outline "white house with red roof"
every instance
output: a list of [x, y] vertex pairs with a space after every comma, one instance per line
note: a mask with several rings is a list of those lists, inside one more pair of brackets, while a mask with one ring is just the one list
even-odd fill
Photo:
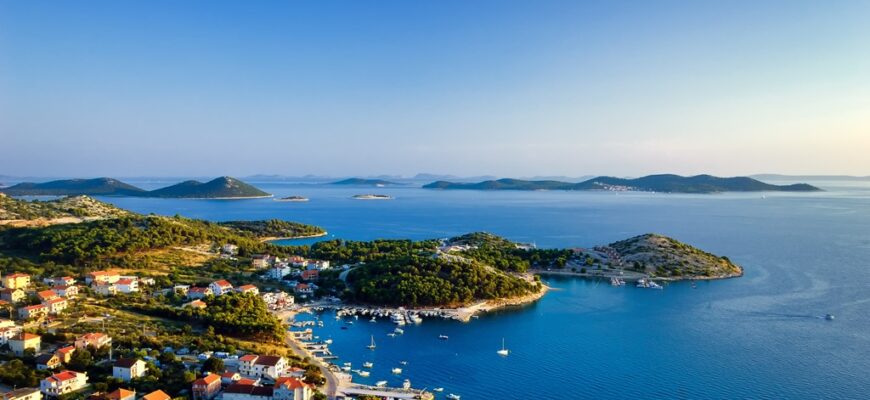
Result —
[[79, 292], [78, 290], [78, 286], [72, 285], [68, 286], [55, 286], [51, 289], [59, 295], [66, 298], [73, 297], [77, 296]]
[[250, 284], [246, 284], [241, 286], [236, 289], [239, 293], [251, 293], [255, 295], [259, 295], [259, 289], [254, 285]]
[[59, 314], [65, 310], [68, 306], [68, 301], [64, 298], [58, 297], [50, 300], [45, 301], [42, 303], [47, 309], [47, 313], [56, 315]]
[[287, 360], [279, 356], [268, 356], [248, 354], [239, 359], [238, 367], [239, 373], [244, 376], [261, 378], [262, 377], [267, 377], [272, 379], [276, 379], [287, 370]]
[[88, 284], [96, 283], [101, 284], [112, 284], [116, 282], [121, 278], [119, 273], [112, 271], [95, 271], [86, 275], [85, 281]]
[[75, 344], [76, 349], [85, 349], [91, 346], [95, 348], [99, 348], [105, 346], [110, 346], [113, 340], [109, 336], [104, 333], [96, 332], [91, 332], [83, 335], [76, 339]]
[[226, 280], [219, 280], [211, 283], [209, 286], [215, 296], [220, 296], [229, 293], [233, 291], [233, 285]]
[[187, 297], [191, 299], [201, 299], [209, 295], [214, 294], [210, 287], [190, 287], [187, 291]]
[[40, 391], [47, 396], [51, 397], [55, 397], [80, 390], [87, 386], [88, 377], [86, 373], [65, 370], [52, 375], [44, 379], [40, 383]]
[[292, 377], [282, 377], [277, 379], [274, 387], [272, 400], [308, 400], [313, 396], [315, 389], [313, 385], [306, 383], [299, 379]]
[[132, 278], [121, 278], [114, 283], [119, 292], [127, 294], [133, 293], [139, 291], [139, 284], [138, 279]]

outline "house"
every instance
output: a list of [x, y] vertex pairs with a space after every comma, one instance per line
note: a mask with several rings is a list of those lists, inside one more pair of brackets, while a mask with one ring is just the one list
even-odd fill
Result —
[[40, 383], [40, 391], [47, 396], [54, 397], [73, 392], [83, 389], [87, 385], [88, 377], [86, 373], [66, 370], [52, 375], [44, 379]]
[[123, 278], [118, 280], [115, 284], [119, 292], [123, 293], [128, 294], [139, 291], [138, 279]]
[[187, 293], [187, 297], [191, 299], [201, 299], [209, 295], [211, 295], [214, 293], [210, 287], [190, 287]]
[[309, 400], [313, 395], [315, 390], [313, 385], [308, 384], [299, 379], [291, 377], [281, 377], [276, 380], [273, 393], [273, 400]]
[[287, 361], [283, 357], [277, 356], [272, 356], [254, 355], [250, 354], [244, 356], [239, 359], [238, 368], [240, 374], [244, 376], [253, 377], [266, 377], [275, 379], [287, 369]]
[[64, 298], [54, 298], [56, 299], [49, 300], [42, 303], [47, 309], [48, 313], [53, 314], [59, 314], [65, 310], [68, 305], [68, 301]]
[[291, 273], [291, 267], [284, 265], [276, 265], [271, 268], [270, 267], [267, 273], [268, 278], [276, 280], [280, 280]]
[[256, 286], [251, 284], [246, 284], [248, 285], [243, 285], [237, 288], [238, 293], [251, 293], [255, 295], [259, 295], [259, 290]]
[[241, 375], [237, 372], [234, 372], [228, 371], [221, 374], [221, 382], [222, 386], [227, 386], [241, 379]]
[[95, 332], [97, 333], [88, 333], [83, 335], [76, 339], [75, 344], [75, 349], [86, 349], [89, 347], [100, 348], [104, 346], [110, 346], [112, 342], [112, 338], [103, 333]]
[[308, 262], [304, 257], [298, 256], [290, 256], [287, 261], [291, 264], [298, 267], [301, 267], [307, 264]]
[[10, 339], [18, 335], [22, 332], [23, 328], [20, 326], [14, 325], [8, 326], [0, 327], [0, 345], [8, 343]]
[[105, 296], [110, 296], [118, 294], [119, 290], [117, 286], [113, 283], [98, 283], [94, 282], [91, 286], [95, 293]]
[[219, 281], [212, 282], [209, 287], [215, 296], [220, 296], [229, 293], [233, 290], [233, 286], [228, 281], [224, 280], [217, 280]]
[[20, 289], [6, 288], [0, 290], [0, 299], [13, 303], [17, 303], [24, 300], [27, 297], [24, 291]]
[[30, 275], [21, 273], [15, 273], [10, 275], [9, 275], [2, 278], [3, 287], [10, 289], [22, 289], [27, 287], [30, 285], [31, 279]]
[[42, 396], [43, 397], [38, 388], [19, 388], [11, 391], [0, 394], [0, 400], [42, 400]]
[[35, 360], [37, 370], [52, 370], [57, 368], [61, 366], [61, 361], [59, 357], [55, 354], [44, 354], [39, 356]]
[[131, 359], [121, 358], [116, 361], [113, 366], [113, 371], [112, 373], [113, 377], [120, 379], [123, 381], [128, 382], [133, 379], [141, 377], [145, 375], [147, 371], [147, 366], [144, 361], [137, 359]]
[[62, 363], [68, 363], [71, 359], [72, 354], [77, 349], [73, 346], [66, 346], [58, 349], [55, 353], [59, 358]]
[[110, 271], [95, 271], [86, 275], [85, 281], [87, 284], [91, 284], [95, 283], [100, 284], [112, 284], [116, 282], [120, 279], [120, 275], [116, 272]]
[[258, 269], [263, 269], [269, 267], [271, 264], [271, 257], [267, 254], [262, 255], [253, 255], [251, 259], [251, 267]]
[[221, 380], [219, 375], [215, 374], [210, 374], [193, 382], [192, 387], [192, 395], [193, 400], [211, 400], [217, 395], [221, 387]]
[[105, 396], [106, 400], [135, 400], [137, 392], [121, 388], [118, 389], [110, 393]]
[[46, 301], [58, 298], [61, 297], [55, 291], [51, 290], [45, 290], [37, 292], [37, 296], [40, 301], [44, 303]]
[[147, 394], [142, 397], [142, 400], [171, 400], [171, 397], [166, 393], [161, 390], [156, 390], [152, 392]]
[[330, 268], [330, 263], [329, 261], [317, 260], [312, 260], [308, 262], [307, 267], [306, 269], [311, 270], [326, 270]]
[[79, 294], [78, 287], [74, 285], [67, 286], [55, 286], [51, 289], [59, 295], [59, 296], [68, 298], [77, 296]]
[[18, 313], [19, 319], [38, 319], [43, 317], [47, 315], [48, 311], [48, 307], [42, 304], [29, 306], [18, 308]]
[[273, 392], [273, 387], [256, 386], [251, 384], [233, 383], [224, 390], [223, 396], [223, 400], [272, 400]]
[[174, 285], [172, 289], [173, 292], [185, 296], [187, 296], [189, 289], [191, 288], [190, 285]]
[[317, 270], [306, 270], [301, 273], [301, 277], [303, 280], [310, 281], [315, 281], [319, 279], [319, 271]]
[[41, 336], [29, 333], [22, 332], [8, 340], [8, 344], [11, 351], [17, 356], [22, 356], [27, 349], [32, 349], [36, 352], [39, 352], [41, 348]]
[[75, 284], [76, 280], [68, 275], [63, 277], [56, 277], [44, 278], [43, 281], [46, 285], [51, 286], [70, 286]]
[[186, 308], [203, 309], [207, 307], [206, 303], [198, 299], [184, 304], [183, 305], [182, 307]]
[[310, 295], [314, 293], [313, 285], [305, 284], [307, 283], [298, 283], [295, 287], [294, 289], [295, 293], [302, 295]]
[[230, 255], [234, 255], [238, 254], [238, 246], [237, 246], [233, 244], [224, 244], [221, 249], [222, 253]]

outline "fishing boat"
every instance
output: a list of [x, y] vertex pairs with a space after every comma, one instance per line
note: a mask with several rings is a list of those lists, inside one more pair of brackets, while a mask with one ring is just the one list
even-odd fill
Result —
[[441, 340], [447, 340], [450, 338], [446, 335], [442, 335], [444, 334], [440, 335], [437, 337]]
[[662, 290], [663, 288], [664, 287], [651, 280], [648, 283], [648, 288]]
[[364, 368], [373, 368], [373, 363], [371, 362], [364, 362], [363, 365]]
[[456, 400], [460, 400], [461, 398], [460, 396], [452, 393], [451, 393], [446, 396], [447, 399]]
[[502, 343], [502, 347], [501, 349], [497, 351], [497, 354], [501, 356], [508, 356], [509, 354], [509, 350], [505, 348], [505, 344], [504, 339], [503, 337]]
[[375, 384], [376, 387], [385, 387], [387, 385], [387, 381], [383, 380], [379, 381], [378, 380]]
[[396, 368], [392, 368], [391, 372], [394, 374], [401, 374], [402, 372], [402, 368], [394, 367]]
[[371, 338], [371, 342], [370, 345], [367, 346], [368, 349], [373, 350], [376, 348], [375, 342], [372, 334]]

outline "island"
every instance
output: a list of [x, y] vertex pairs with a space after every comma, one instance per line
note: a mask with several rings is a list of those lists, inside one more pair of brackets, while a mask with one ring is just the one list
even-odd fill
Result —
[[271, 197], [272, 195], [233, 177], [223, 176], [204, 183], [194, 180], [190, 180], [155, 190], [148, 191], [112, 178], [78, 179], [59, 180], [41, 183], [26, 182], [0, 189], [0, 192], [14, 196], [50, 196], [90, 195], [169, 198], [213, 199], [241, 199]]
[[358, 186], [369, 186], [380, 187], [400, 185], [397, 183], [381, 179], [348, 178], [348, 179], [330, 183], [333, 185]]
[[301, 196], [285, 196], [287, 197], [278, 198], [274, 199], [275, 201], [284, 202], [305, 202], [309, 201], [309, 198]]
[[792, 192], [812, 192], [822, 190], [817, 187], [803, 183], [788, 185], [776, 185], [765, 183], [751, 177], [736, 177], [724, 178], [707, 175], [700, 175], [687, 177], [669, 174], [663, 174], [630, 179], [602, 176], [577, 183], [547, 180], [539, 181], [534, 181], [515, 179], [507, 179], [491, 180], [474, 183], [463, 183], [444, 181], [438, 181], [422, 186], [427, 189], [464, 190], [563, 190], [570, 191], [593, 190], [662, 192], [667, 193], [697, 193], [701, 194], [727, 192], [746, 192], [769, 191]]
[[392, 200], [393, 198], [392, 196], [380, 194], [358, 194], [353, 196], [354, 199], [363, 200]]

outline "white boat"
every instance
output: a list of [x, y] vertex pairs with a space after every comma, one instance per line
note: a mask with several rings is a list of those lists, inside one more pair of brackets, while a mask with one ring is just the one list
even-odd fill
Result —
[[387, 385], [387, 381], [383, 380], [379, 381], [378, 380], [375, 384], [376, 387], [385, 387]]
[[324, 343], [327, 344], [332, 344], [333, 342], [333, 340], [331, 339], [328, 339], [324, 340]]
[[344, 365], [342, 366], [351, 367], [352, 365], [352, 363], [350, 362], [346, 362], [342, 364]]
[[509, 350], [505, 348], [504, 339], [504, 337], [502, 343], [502, 347], [501, 349], [497, 351], [497, 354], [501, 356], [508, 356], [509, 354]]
[[406, 322], [404, 316], [403, 316], [399, 313], [395, 313], [390, 316], [392, 322], [400, 326], [405, 325]]
[[370, 322], [375, 323], [373, 322], [377, 322], [376, 317], [373, 316], [369, 321]]
[[835, 319], [835, 316], [832, 314], [826, 314], [825, 317], [825, 319], [831, 321]]
[[456, 400], [460, 400], [461, 397], [458, 395], [451, 393], [446, 396], [447, 399]]
[[387, 336], [392, 337], [396, 337], [397, 335], [395, 333], [391, 332], [387, 334]]
[[363, 365], [364, 368], [373, 368], [373, 363], [371, 362], [364, 362]]
[[401, 374], [402, 372], [402, 368], [394, 367], [396, 368], [392, 368], [391, 372], [394, 374]]
[[403, 389], [408, 390], [411, 388], [411, 383], [409, 379], [405, 379], [403, 382], [402, 387]]
[[399, 334], [400, 334], [400, 335], [404, 333], [404, 330], [400, 328], [396, 327], [398, 328], [395, 328], [394, 333]]
[[407, 365], [408, 363], [408, 362], [403, 360], [399, 362], [401, 363], [399, 364], [403, 365]]
[[442, 387], [438, 387], [433, 389], [434, 392], [443, 392], [444, 388]]
[[663, 289], [663, 287], [655, 282], [650, 280], [647, 287], [653, 289]]
[[375, 342], [372, 334], [371, 338], [371, 342], [370, 345], [367, 346], [368, 349], [373, 350], [376, 348]]
[[420, 316], [416, 314], [412, 314], [410, 317], [410, 319], [413, 323], [418, 324], [422, 323], [423, 321], [423, 320]]
[[349, 366], [345, 366], [341, 367], [341, 370], [345, 372], [349, 372], [351, 369], [351, 367]]
[[447, 340], [450, 338], [446, 335], [439, 335], [439, 337], [437, 337], [441, 340]]
[[358, 370], [358, 375], [362, 377], [368, 377], [370, 376], [370, 372], [369, 371], [361, 370], [359, 372]]

